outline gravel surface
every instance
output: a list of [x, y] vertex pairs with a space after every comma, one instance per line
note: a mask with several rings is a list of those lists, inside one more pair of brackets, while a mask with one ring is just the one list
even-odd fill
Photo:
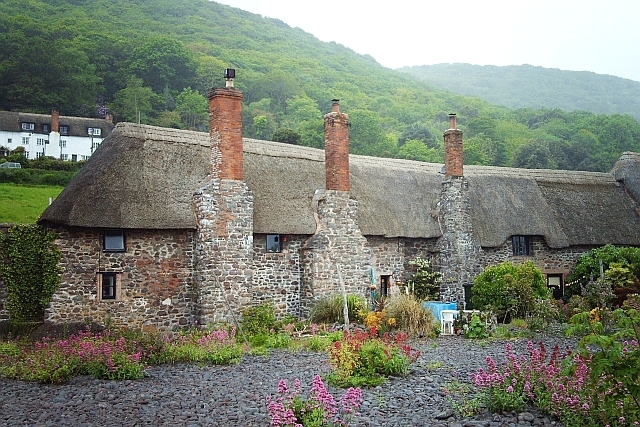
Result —
[[[98, 380], [85, 376], [72, 379], [68, 384], [47, 385], [0, 379], [0, 426], [205, 426], [244, 427], [269, 425], [265, 402], [266, 395], [276, 393], [278, 381], [285, 378], [292, 385], [294, 378], [300, 378], [305, 392], [309, 390], [314, 374], [327, 372], [329, 368], [325, 353], [274, 351], [268, 356], [245, 356], [239, 364], [234, 366], [165, 365], [148, 368], [148, 378], [134, 381], [117, 381]], [[558, 422], [532, 409], [522, 413], [492, 414], [485, 412], [470, 418], [458, 418], [451, 403], [452, 397], [443, 393], [442, 387], [456, 381], [470, 384], [470, 374], [485, 366], [485, 359], [489, 354], [498, 361], [504, 361], [505, 341], [480, 342], [450, 336], [412, 343], [423, 353], [408, 375], [401, 378], [392, 378], [380, 387], [363, 390], [364, 402], [354, 426], [437, 426], [460, 427], [483, 426], [489, 427], [508, 426], [562, 426]], [[550, 350], [556, 344], [573, 347], [576, 342], [557, 337], [544, 337], [533, 341], [543, 341]], [[512, 341], [517, 354], [525, 354], [527, 339]], [[334, 396], [343, 392], [333, 389]], [[452, 398], [461, 398], [457, 393]]]

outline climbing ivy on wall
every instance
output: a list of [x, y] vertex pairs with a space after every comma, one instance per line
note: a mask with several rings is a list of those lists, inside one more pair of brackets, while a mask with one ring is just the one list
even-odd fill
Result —
[[44, 311], [48, 305], [53, 294], [60, 284], [60, 269], [58, 265], [61, 257], [60, 251], [53, 243], [56, 237], [55, 233], [48, 231], [43, 227], [35, 224], [18, 224], [11, 227], [6, 234], [0, 232], [0, 274], [6, 285], [7, 299], [5, 304], [12, 322], [24, 322], [43, 321]]

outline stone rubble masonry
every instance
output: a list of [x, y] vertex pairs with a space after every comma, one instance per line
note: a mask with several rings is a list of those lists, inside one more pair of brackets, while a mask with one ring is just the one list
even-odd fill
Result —
[[350, 191], [349, 164], [349, 137], [348, 133], [349, 121], [348, 115], [340, 112], [338, 101], [334, 99], [333, 104], [332, 111], [324, 116], [325, 146], [326, 190], [346, 191]]
[[236, 180], [243, 181], [243, 153], [242, 130], [242, 92], [232, 87], [210, 89], [208, 94], [209, 100], [210, 122], [211, 156], [211, 163], [210, 173], [212, 178]]
[[366, 298], [370, 284], [371, 250], [360, 230], [358, 222], [358, 202], [350, 197], [348, 192], [329, 190], [317, 190], [314, 199], [317, 215], [317, 232], [307, 240], [301, 249], [301, 262], [303, 267], [300, 315], [306, 316], [314, 301], [328, 295], [341, 292], [340, 275], [348, 294], [360, 294]]
[[254, 263], [252, 293], [252, 305], [272, 304], [278, 317], [288, 314], [299, 316], [301, 311], [300, 302], [301, 269], [300, 258], [300, 247], [310, 236], [292, 235], [282, 235], [282, 253], [266, 252], [266, 234], [254, 235]]
[[[192, 278], [193, 264], [194, 232], [189, 230], [125, 230], [125, 252], [103, 252], [102, 247], [102, 231], [97, 229], [53, 227], [58, 236], [56, 243], [61, 249], [61, 266], [63, 270], [61, 286], [53, 296], [49, 307], [45, 313], [45, 320], [54, 323], [94, 322], [121, 327], [133, 327], [148, 331], [168, 331], [194, 324], [195, 319], [196, 293]], [[120, 276], [121, 300], [101, 300], [98, 294], [98, 275], [105, 272], [114, 272]]]
[[443, 233], [438, 242], [439, 258], [438, 264], [442, 275], [442, 281], [440, 289], [441, 300], [455, 301], [461, 304], [464, 300], [464, 286], [472, 284], [475, 276], [482, 271], [482, 267], [480, 257], [482, 249], [473, 236], [471, 224], [471, 212], [468, 191], [468, 181], [463, 176], [458, 177], [450, 177], [444, 181], [439, 206], [440, 223], [442, 224]]
[[196, 280], [199, 290], [199, 316], [202, 323], [207, 324], [233, 320], [233, 314], [239, 315], [244, 307], [250, 306], [253, 275], [253, 194], [243, 181], [212, 179], [199, 188], [194, 195], [194, 208], [197, 224], [196, 253]]

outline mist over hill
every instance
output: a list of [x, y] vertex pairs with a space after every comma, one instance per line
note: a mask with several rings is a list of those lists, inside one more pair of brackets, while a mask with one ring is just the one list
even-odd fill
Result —
[[483, 66], [459, 63], [417, 66], [400, 68], [398, 71], [418, 77], [438, 87], [469, 96], [477, 96], [491, 103], [512, 108], [557, 108], [569, 111], [583, 110], [601, 114], [629, 114], [640, 120], [640, 82], [613, 76], [584, 71], [567, 71], [529, 65], [513, 66]]

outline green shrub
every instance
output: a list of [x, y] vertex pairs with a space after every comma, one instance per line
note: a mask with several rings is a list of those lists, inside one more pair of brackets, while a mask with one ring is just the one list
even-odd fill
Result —
[[245, 308], [242, 312], [242, 318], [241, 323], [243, 331], [246, 335], [252, 335], [269, 334], [271, 330], [274, 330], [276, 322], [275, 311], [274, 307], [269, 305], [259, 305], [253, 307]]
[[42, 321], [44, 312], [60, 282], [60, 269], [58, 265], [61, 256], [59, 248], [53, 244], [56, 235], [41, 226], [33, 224], [16, 224], [8, 230], [8, 234], [0, 233], [0, 261], [0, 275], [5, 281], [7, 294], [6, 307], [12, 322], [37, 322]]
[[476, 339], [481, 339], [488, 338], [489, 336], [488, 326], [482, 321], [478, 315], [474, 313], [472, 316], [468, 326], [464, 333], [465, 338]]
[[[317, 323], [344, 323], [343, 302], [343, 298], [341, 294], [334, 294], [318, 300], [311, 309], [310, 320]], [[363, 322], [369, 310], [365, 298], [359, 295], [347, 294], [347, 301], [348, 313], [350, 322], [355, 321]]]
[[400, 294], [393, 296], [387, 300], [385, 307], [387, 314], [387, 318], [395, 318], [395, 327], [407, 333], [411, 336], [424, 337], [435, 337], [437, 333], [440, 329], [440, 325], [431, 311], [423, 307], [420, 301], [411, 295]]
[[495, 266], [489, 266], [481, 274], [476, 277], [472, 291], [472, 302], [475, 307], [494, 312], [503, 322], [514, 316], [525, 318], [533, 311], [536, 299], [548, 299], [550, 295], [541, 270], [530, 261], [517, 266], [507, 261]]

